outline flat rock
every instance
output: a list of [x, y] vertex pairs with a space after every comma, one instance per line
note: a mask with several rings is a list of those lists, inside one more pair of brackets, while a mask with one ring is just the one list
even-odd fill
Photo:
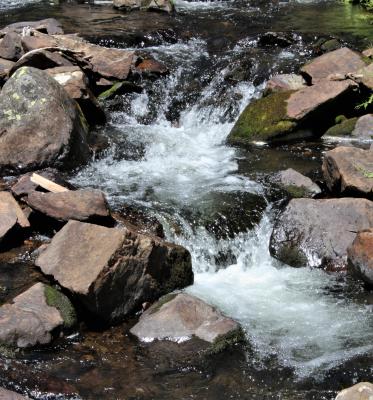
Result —
[[44, 33], [51, 35], [62, 34], [64, 33], [61, 25], [56, 19], [52, 18], [47, 18], [49, 19], [45, 19], [37, 21], [27, 21], [19, 22], [8, 25], [0, 31], [1, 33], [5, 34], [8, 32], [12, 32], [23, 33], [24, 29], [32, 29]]
[[267, 83], [264, 91], [266, 95], [276, 92], [280, 92], [292, 90], [298, 90], [306, 86], [306, 82], [302, 76], [294, 74], [279, 74], [273, 76]]
[[33, 209], [52, 218], [62, 221], [75, 220], [84, 221], [97, 218], [105, 218], [110, 216], [110, 212], [103, 192], [99, 190], [89, 189], [83, 189], [79, 190], [71, 190], [59, 193], [46, 193], [35, 191], [29, 194], [25, 200], [28, 205]]
[[300, 197], [313, 197], [321, 193], [320, 187], [316, 184], [309, 178], [296, 171], [290, 168], [276, 174], [275, 178], [275, 182], [278, 184], [293, 197], [299, 198]]
[[25, 397], [15, 392], [0, 388], [0, 400], [26, 400], [30, 398], [26, 397]]
[[59, 84], [45, 72], [29, 67], [22, 67], [5, 84], [0, 95], [0, 130], [2, 134], [0, 138], [0, 169], [5, 170], [18, 171], [39, 169], [50, 166], [69, 168], [73, 168], [88, 160], [90, 153], [87, 141], [87, 129], [84, 117], [76, 104]]
[[326, 79], [329, 75], [336, 74], [346, 75], [351, 73], [355, 73], [366, 65], [363, 60], [362, 56], [358, 53], [345, 47], [324, 54], [312, 60], [301, 68], [301, 72], [310, 80], [314, 83], [319, 80]]
[[12, 303], [4, 305], [0, 307], [0, 343], [7, 346], [23, 348], [50, 343], [53, 337], [53, 333], [59, 328], [62, 329], [66, 324], [69, 326], [75, 322], [75, 312], [69, 300], [62, 293], [51, 287], [41, 283], [37, 283], [29, 289], [15, 298]]
[[185, 287], [193, 282], [193, 276], [190, 253], [182, 247], [165, 242], [149, 236], [141, 235], [127, 229], [108, 228], [96, 225], [73, 221], [69, 221], [54, 237], [46, 250], [41, 253], [36, 261], [36, 265], [47, 275], [51, 275], [60, 285], [71, 292], [85, 307], [92, 314], [104, 321], [116, 321], [141, 308], [142, 302], [153, 301], [162, 295], [179, 288]]
[[220, 311], [201, 300], [184, 292], [176, 295], [168, 295], [162, 298], [156, 303], [142, 314], [138, 323], [132, 328], [130, 332], [142, 341], [165, 340], [165, 339], [178, 342], [188, 339], [195, 336], [207, 342], [212, 343], [220, 336], [224, 336], [238, 330], [240, 325], [235, 321], [223, 315]]
[[22, 228], [25, 228], [30, 226], [29, 222], [19, 205], [12, 195], [8, 192], [0, 192], [0, 242], [14, 227], [18, 226]]
[[361, 197], [373, 198], [373, 153], [369, 150], [365, 150], [353, 147], [345, 147], [341, 146], [325, 153], [322, 169], [326, 183], [330, 191], [336, 192], [341, 195], [353, 195]]
[[45, 34], [39, 33], [35, 33], [31, 36], [23, 36], [22, 39], [22, 47], [24, 48], [25, 52], [27, 52], [38, 49], [46, 48], [57, 47], [57, 43], [56, 39], [52, 36]]
[[360, 231], [347, 251], [348, 255], [348, 265], [351, 272], [363, 280], [370, 285], [373, 285], [373, 228], [364, 231]]
[[302, 266], [336, 268], [347, 268], [347, 249], [352, 243], [358, 231], [370, 228], [373, 224], [373, 202], [366, 199], [354, 198], [343, 198], [339, 199], [292, 199], [277, 219], [270, 240], [270, 251], [272, 256], [291, 266], [298, 267]]
[[371, 400], [373, 395], [373, 384], [368, 382], [362, 382], [343, 390], [339, 392], [335, 400]]
[[17, 61], [24, 53], [21, 41], [21, 36], [14, 32], [8, 32], [3, 38], [0, 43], [0, 57], [12, 61]]

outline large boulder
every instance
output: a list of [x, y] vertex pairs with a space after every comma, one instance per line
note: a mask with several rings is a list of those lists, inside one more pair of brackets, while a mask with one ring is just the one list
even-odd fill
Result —
[[320, 187], [309, 178], [305, 176], [291, 168], [278, 172], [274, 177], [274, 181], [292, 197], [296, 198], [307, 197], [313, 197], [321, 193]]
[[73, 327], [76, 322], [75, 310], [66, 296], [56, 289], [41, 283], [37, 283], [29, 289], [15, 298], [12, 303], [4, 305], [0, 307], [0, 344], [5, 346], [22, 348], [46, 344], [50, 343], [56, 331]]
[[30, 398], [26, 397], [25, 397], [17, 393], [1, 388], [0, 389], [0, 400], [26, 400]]
[[336, 400], [371, 400], [373, 396], [373, 384], [368, 382], [361, 382], [353, 386], [343, 390], [339, 392], [335, 399]]
[[336, 137], [345, 136], [350, 136], [357, 139], [362, 140], [369, 140], [373, 139], [373, 114], [367, 114], [360, 117], [347, 118], [343, 118], [339, 119], [338, 123], [330, 128], [325, 132], [325, 136], [338, 136]]
[[293, 90], [297, 90], [301, 89], [306, 86], [306, 82], [302, 76], [294, 74], [279, 74], [273, 76], [267, 83], [264, 91], [265, 95], [276, 92], [281, 92]]
[[373, 226], [373, 202], [365, 199], [340, 198], [342, 199], [322, 199], [318, 200], [308, 199], [292, 199], [285, 209], [278, 217], [273, 229], [270, 241], [270, 251], [272, 256], [289, 265], [296, 267], [306, 266], [315, 267], [326, 267], [331, 269], [346, 268], [347, 264], [347, 249], [353, 241], [357, 232]]
[[142, 10], [162, 12], [171, 13], [175, 11], [174, 4], [172, 0], [114, 0], [113, 3], [114, 8], [116, 8], [120, 10], [129, 11], [142, 9]]
[[2, 240], [6, 235], [17, 227], [22, 228], [26, 228], [30, 226], [29, 222], [27, 218], [18, 204], [11, 194], [3, 191], [4, 192], [0, 192], [0, 244]]
[[351, 245], [348, 249], [348, 265], [351, 272], [363, 280], [370, 285], [373, 285], [373, 228], [363, 231], [359, 232]]
[[355, 73], [366, 65], [361, 54], [353, 51], [345, 47], [325, 54], [312, 60], [301, 68], [301, 72], [305, 75], [307, 79], [313, 83], [327, 78], [331, 75], [335, 75], [336, 74], [344, 76]]
[[75, 103], [58, 83], [45, 72], [30, 67], [22, 67], [5, 84], [0, 95], [0, 129], [1, 133], [0, 140], [0, 170], [5, 171], [9, 170], [16, 171], [37, 169], [49, 166], [70, 168], [75, 167], [88, 160], [90, 153], [87, 141], [87, 130], [85, 118]]
[[220, 337], [237, 332], [240, 328], [237, 322], [223, 315], [220, 311], [201, 300], [184, 292], [179, 294], [169, 295], [165, 296], [142, 314], [138, 323], [132, 328], [130, 332], [142, 341], [149, 342], [156, 340], [184, 341], [190, 339], [194, 336], [199, 338], [207, 342], [212, 343]]
[[356, 83], [349, 80], [341, 81], [322, 80], [312, 86], [305, 87], [297, 91], [289, 91], [274, 93], [268, 96], [255, 100], [247, 106], [240, 116], [229, 135], [227, 140], [231, 144], [244, 144], [259, 141], [278, 142], [310, 137], [320, 137], [327, 127], [332, 124], [336, 113], [340, 114], [341, 105], [350, 103], [353, 89], [357, 87]]
[[343, 195], [355, 195], [359, 197], [365, 197], [373, 199], [373, 152], [369, 150], [365, 150], [353, 147], [345, 147], [341, 146], [325, 153], [322, 167], [325, 181], [330, 191]]
[[71, 292], [86, 308], [89, 312], [104, 321], [110, 322], [118, 320], [141, 308], [142, 302], [153, 301], [160, 296], [176, 289], [184, 287], [193, 282], [193, 276], [190, 253], [182, 247], [165, 242], [157, 238], [138, 234], [127, 229], [108, 228], [96, 225], [73, 221], [69, 221], [55, 236], [46, 250], [42, 252], [36, 261], [36, 265], [47, 275], [51, 275], [60, 285]]
[[37, 191], [34, 191], [28, 195], [25, 201], [31, 208], [47, 216], [60, 221], [76, 220], [83, 221], [107, 218], [111, 215], [103, 192], [99, 190], [89, 189], [83, 189], [73, 191], [73, 190], [57, 193], [45, 193]]

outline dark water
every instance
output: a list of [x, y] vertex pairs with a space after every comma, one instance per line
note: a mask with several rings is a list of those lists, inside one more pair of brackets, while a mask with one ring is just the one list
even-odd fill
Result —
[[[170, 70], [169, 76], [153, 82], [140, 82], [144, 87], [144, 93], [126, 95], [106, 103], [110, 122], [98, 132], [109, 137], [111, 148], [104, 155], [70, 177], [77, 185], [99, 187], [107, 193], [113, 207], [128, 205], [144, 210], [162, 221], [168, 239], [186, 246], [192, 253], [195, 283], [188, 291], [219, 307], [242, 324], [248, 340], [248, 347], [205, 361], [192, 357], [199, 345], [194, 342], [147, 345], [136, 342], [127, 332], [134, 320], [101, 332], [94, 332], [83, 324], [68, 338], [62, 338], [49, 348], [19, 354], [12, 358], [0, 358], [0, 384], [39, 399], [227, 399], [332, 399], [340, 388], [372, 377], [372, 295], [350, 278], [313, 270], [290, 268], [275, 261], [268, 255], [268, 241], [274, 217], [284, 203], [284, 194], [268, 183], [268, 175], [291, 166], [316, 180], [321, 179], [321, 153], [336, 144], [323, 141], [272, 148], [264, 146], [248, 149], [234, 149], [225, 145], [225, 139], [239, 113], [247, 103], [260, 94], [264, 82], [272, 73], [297, 71], [298, 67], [314, 55], [317, 40], [335, 37], [356, 49], [363, 49], [373, 41], [373, 17], [356, 6], [333, 2], [312, 3], [244, 1], [204, 2], [177, 2], [177, 17], [143, 13], [120, 14], [107, 5], [39, 1], [21, 8], [4, 2], [0, 8], [0, 25], [18, 21], [55, 17], [61, 21], [66, 32], [78, 32], [90, 40], [109, 46], [139, 48], [166, 63]], [[32, 265], [32, 249], [23, 248], [3, 256], [0, 274], [1, 302], [10, 299], [40, 277]], [[292, 41], [287, 48], [258, 46], [258, 37], [265, 31], [284, 32]]]

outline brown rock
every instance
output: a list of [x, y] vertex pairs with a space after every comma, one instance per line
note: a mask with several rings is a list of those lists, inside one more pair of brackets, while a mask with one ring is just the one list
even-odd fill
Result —
[[35, 34], [32, 36], [26, 36], [22, 37], [22, 45], [25, 51], [28, 52], [34, 50], [43, 48], [58, 47], [57, 42], [52, 36], [44, 34], [38, 33], [37, 35]]
[[169, 71], [165, 64], [162, 63], [154, 59], [144, 59], [138, 64], [136, 66], [135, 70], [142, 75], [154, 75], [158, 76], [167, 74]]
[[235, 321], [223, 315], [220, 311], [201, 300], [184, 292], [176, 295], [169, 295], [162, 298], [156, 303], [142, 314], [138, 323], [131, 329], [131, 333], [141, 340], [147, 342], [155, 340], [161, 340], [184, 341], [194, 336], [212, 344], [219, 336], [224, 336], [238, 330], [240, 325]]
[[24, 54], [21, 42], [21, 36], [14, 32], [8, 32], [0, 42], [0, 57], [7, 60], [16, 61]]
[[0, 389], [0, 400], [26, 400], [30, 398], [26, 397], [25, 397], [17, 393], [1, 388]]
[[354, 240], [352, 244], [348, 249], [348, 265], [351, 272], [363, 280], [370, 285], [373, 285], [373, 228], [367, 230], [359, 232]]
[[345, 75], [350, 73], [354, 73], [365, 66], [365, 64], [360, 54], [345, 47], [325, 54], [312, 60], [301, 68], [301, 72], [313, 83], [322, 79], [326, 79], [330, 74], [340, 74]]
[[321, 193], [321, 190], [318, 185], [314, 183], [311, 179], [301, 174], [293, 169], [289, 168], [289, 169], [279, 172], [275, 177], [275, 181], [286, 191], [293, 197], [313, 197]]
[[267, 83], [264, 91], [266, 96], [267, 95], [274, 92], [288, 91], [291, 90], [297, 90], [301, 89], [306, 86], [306, 82], [304, 80], [302, 76], [294, 74], [280, 74], [278, 75], [274, 75]]
[[339, 392], [335, 400], [371, 400], [371, 399], [373, 395], [373, 384], [368, 382], [362, 382], [343, 390]]
[[357, 81], [360, 81], [367, 89], [372, 90], [373, 90], [373, 63], [371, 63], [371, 64], [362, 69], [358, 71], [357, 76]]
[[55, 236], [51, 243], [36, 261], [36, 265], [40, 267], [45, 274], [50, 275], [62, 286], [76, 296], [90, 313], [108, 322], [118, 320], [135, 311], [141, 309], [142, 302], [153, 301], [163, 294], [193, 283], [193, 276], [190, 254], [186, 249], [148, 236], [138, 234], [127, 229], [109, 228], [70, 220]]
[[0, 80], [2, 80], [6, 79], [10, 71], [14, 65], [15, 63], [12, 61], [7, 60], [3, 59], [0, 59]]
[[117, 9], [128, 11], [142, 9], [150, 11], [164, 12], [171, 13], [175, 11], [174, 3], [170, 0], [114, 0], [113, 3], [114, 8], [119, 8]]
[[325, 153], [322, 169], [327, 186], [330, 190], [342, 195], [356, 195], [362, 197], [373, 198], [373, 154], [371, 151], [358, 148], [341, 146]]
[[352, 132], [352, 136], [357, 137], [363, 139], [373, 139], [373, 114], [368, 114], [358, 118], [358, 119], [355, 126], [353, 131]]
[[13, 197], [9, 192], [0, 192], [0, 241], [5, 237], [7, 233], [17, 226], [24, 228], [29, 227], [30, 225], [27, 219], [22, 210], [16, 201]]
[[50, 35], [63, 34], [63, 30], [59, 22], [53, 18], [43, 19], [45, 20], [33, 21], [26, 21], [14, 23], [7, 26], [0, 31], [0, 32], [5, 33], [13, 31], [19, 33], [23, 33], [23, 30], [29, 28], [40, 32], [49, 34]]
[[362, 55], [369, 58], [373, 58], [373, 48], [369, 48], [365, 50], [362, 53]]
[[57, 193], [45, 193], [35, 191], [29, 194], [25, 200], [30, 207], [50, 217], [61, 221], [76, 220], [85, 221], [89, 219], [110, 217], [110, 214], [104, 194], [100, 190], [86, 189], [80, 190]]

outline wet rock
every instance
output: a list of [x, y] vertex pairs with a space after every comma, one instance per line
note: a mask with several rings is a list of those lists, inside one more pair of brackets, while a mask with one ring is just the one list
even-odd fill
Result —
[[335, 400], [369, 400], [372, 398], [373, 394], [373, 384], [372, 384], [368, 382], [362, 382], [343, 390], [339, 392]]
[[366, 66], [360, 54], [345, 47], [325, 54], [314, 59], [302, 67], [301, 70], [302, 74], [310, 81], [314, 83], [320, 80], [328, 78], [329, 75], [334, 74], [338, 74], [345, 75], [357, 72], [357, 71]]
[[277, 173], [274, 179], [284, 190], [288, 192], [290, 196], [296, 198], [309, 197], [313, 197], [321, 193], [320, 187], [316, 184], [309, 178], [305, 176], [291, 168]]
[[26, 228], [30, 226], [29, 222], [27, 218], [20, 207], [17, 202], [12, 195], [8, 192], [0, 192], [0, 243], [4, 239], [6, 235], [16, 228]]
[[76, 322], [75, 312], [69, 300], [60, 292], [56, 289], [41, 283], [37, 283], [29, 289], [15, 298], [12, 303], [3, 305], [0, 309], [0, 343], [6, 346], [23, 348], [50, 343], [56, 330], [66, 328], [71, 328]]
[[104, 193], [99, 190], [89, 189], [83, 189], [81, 190], [69, 191], [58, 193], [46, 193], [35, 191], [29, 194], [25, 200], [26, 203], [33, 209], [47, 216], [60, 221], [76, 220], [83, 221], [109, 218], [110, 214]]
[[24, 32], [24, 29], [32, 29], [44, 33], [51, 35], [62, 34], [64, 33], [61, 25], [58, 21], [53, 18], [50, 18], [37, 21], [27, 21], [19, 22], [8, 25], [0, 31], [0, 33], [15, 32], [20, 33], [20, 34]]
[[345, 147], [341, 146], [325, 153], [322, 169], [326, 183], [330, 191], [343, 195], [353, 195], [361, 197], [373, 198], [373, 153], [369, 150], [365, 150], [353, 147]]
[[368, 114], [358, 118], [358, 119], [352, 132], [352, 136], [363, 139], [373, 139], [373, 114]]
[[139, 339], [147, 342], [155, 340], [169, 340], [177, 342], [188, 340], [195, 336], [207, 342], [212, 343], [221, 336], [225, 336], [239, 330], [239, 324], [235, 321], [223, 315], [220, 311], [201, 300], [195, 297], [185, 293], [165, 295], [156, 303], [141, 315], [139, 322], [129, 331]]
[[88, 160], [90, 154], [87, 142], [87, 131], [85, 118], [77, 107], [75, 102], [71, 100], [65, 90], [52, 78], [45, 72], [30, 67], [22, 67], [5, 84], [0, 95], [0, 167], [3, 171], [10, 170], [14, 171], [33, 170], [49, 166], [69, 168], [75, 167]]
[[99, 100], [108, 100], [122, 94], [134, 92], [137, 93], [141, 93], [143, 89], [132, 82], [126, 81], [122, 82], [118, 82], [114, 84], [109, 88], [103, 92], [100, 93], [98, 97]]
[[351, 272], [363, 280], [370, 285], [373, 285], [373, 228], [367, 230], [358, 232], [353, 242], [347, 251], [348, 257], [348, 266]]
[[22, 46], [21, 40], [21, 36], [14, 32], [8, 32], [3, 38], [0, 43], [0, 57], [12, 61], [17, 61], [24, 53]]
[[170, 0], [114, 0], [113, 3], [114, 8], [125, 11], [129, 11], [143, 9], [143, 10], [152, 11], [171, 13], [175, 11], [174, 3]]
[[50, 48], [57, 47], [57, 42], [54, 38], [54, 37], [49, 35], [38, 33], [39, 34], [35, 34], [28, 36], [23, 36], [22, 39], [22, 43], [23, 49], [27, 52], [39, 49], [46, 48]]
[[281, 74], [275, 75], [267, 82], [264, 92], [265, 95], [276, 92], [280, 92], [292, 90], [296, 90], [301, 89], [306, 86], [306, 83], [302, 76], [294, 74]]
[[169, 71], [165, 64], [162, 63], [154, 59], [143, 59], [138, 63], [134, 69], [134, 72], [136, 72], [142, 76], [151, 77], [158, 77], [164, 75], [166, 75]]
[[288, 34], [279, 32], [267, 32], [261, 36], [258, 41], [258, 45], [261, 46], [277, 46], [282, 47], [284, 48], [289, 46], [294, 43], [294, 40], [292, 36]]
[[354, 130], [358, 117], [353, 117], [355, 118], [350, 118], [348, 119], [346, 118], [342, 120], [338, 123], [327, 130], [324, 135], [327, 136], [350, 136]]
[[308, 199], [292, 199], [278, 218], [273, 229], [270, 241], [270, 251], [272, 256], [291, 266], [298, 267], [304, 266], [333, 268], [331, 269], [345, 268], [347, 264], [347, 249], [355, 239], [355, 233], [373, 226], [373, 202], [366, 199], [358, 199], [343, 198], [339, 199], [322, 199], [318, 200]]
[[70, 67], [58, 67], [47, 70], [48, 74], [50, 75], [64, 88], [71, 98], [77, 101], [87, 121], [91, 125], [106, 123], [106, 117], [104, 112], [100, 106], [97, 100], [89, 88], [89, 84], [88, 79], [81, 69], [75, 66]]
[[228, 144], [245, 144], [257, 141], [280, 142], [311, 137], [318, 137], [323, 133], [322, 126], [326, 124], [330, 124], [330, 120], [340, 109], [342, 105], [350, 102], [353, 89], [357, 87], [353, 81], [333, 81], [323, 80], [312, 86], [305, 87], [297, 91], [278, 92], [254, 101], [247, 106], [234, 126], [228, 137]]
[[17, 393], [1, 388], [0, 389], [0, 400], [26, 400], [30, 398], [26, 397], [25, 397]]
[[46, 275], [51, 275], [63, 287], [71, 292], [83, 305], [90, 313], [106, 322], [116, 321], [133, 312], [140, 309], [142, 304], [147, 301], [153, 301], [163, 294], [188, 285], [193, 282], [193, 276], [190, 253], [180, 246], [174, 245], [149, 236], [141, 235], [127, 229], [108, 228], [96, 225], [73, 221], [69, 221], [55, 236], [46, 250], [42, 252], [36, 261], [36, 265], [40, 267]]
[[343, 46], [341, 42], [337, 39], [330, 39], [321, 44], [320, 48], [322, 52], [330, 52], [338, 49], [342, 47]]

